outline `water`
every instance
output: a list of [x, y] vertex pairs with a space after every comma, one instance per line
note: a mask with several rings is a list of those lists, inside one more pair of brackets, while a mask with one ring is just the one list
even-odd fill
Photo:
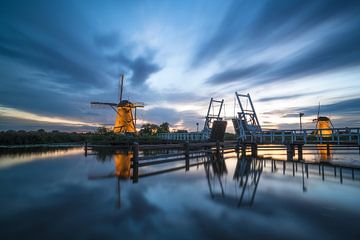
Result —
[[[277, 169], [271, 172], [271, 161], [267, 161], [265, 167], [263, 161], [238, 160], [234, 154], [227, 154], [225, 162], [210, 163], [191, 167], [189, 171], [183, 169], [142, 178], [135, 184], [129, 179], [125, 179], [131, 175], [127, 154], [105, 154], [84, 156], [82, 148], [47, 150], [0, 154], [0, 239], [120, 239], [215, 239], [252, 238], [306, 239], [358, 239], [360, 235], [358, 224], [360, 219], [360, 172], [355, 170], [355, 181], [347, 168], [342, 171], [343, 183], [340, 182], [339, 169], [335, 178], [332, 168], [325, 168], [325, 180], [319, 175], [317, 165], [309, 166], [309, 179], [303, 171], [302, 165], [298, 163], [298, 170], [293, 177], [292, 164], [288, 162], [284, 175], [282, 162], [276, 163]], [[149, 166], [139, 169], [140, 175], [184, 165], [180, 163]], [[334, 152], [331, 157], [335, 161], [360, 161], [358, 153], [341, 155]], [[313, 162], [318, 155], [312, 153], [304, 156]]]

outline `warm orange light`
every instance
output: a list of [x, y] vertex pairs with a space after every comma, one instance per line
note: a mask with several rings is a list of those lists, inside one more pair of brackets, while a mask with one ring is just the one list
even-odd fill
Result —
[[134, 107], [132, 103], [128, 103], [118, 107], [117, 112], [116, 120], [115, 121], [114, 132], [117, 133], [135, 133], [136, 131], [132, 110]]
[[332, 127], [330, 119], [326, 117], [319, 117], [317, 122], [316, 125], [317, 132], [316, 130], [316, 135], [320, 135], [324, 137], [328, 137], [332, 135], [332, 131], [331, 129]]
[[131, 152], [127, 152], [129, 153], [116, 153], [114, 157], [115, 169], [115, 174], [117, 177], [124, 178], [126, 179], [130, 177], [131, 163], [131, 158], [133, 157], [133, 153]]

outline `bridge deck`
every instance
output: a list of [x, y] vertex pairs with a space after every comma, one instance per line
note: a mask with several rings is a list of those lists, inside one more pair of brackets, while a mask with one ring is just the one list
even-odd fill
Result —
[[249, 134], [245, 137], [240, 139], [239, 138], [240, 142], [255, 143], [264, 144], [328, 144], [341, 145], [345, 144], [350, 145], [360, 145], [360, 128], [335, 128], [331, 129], [315, 129], [293, 130], [271, 130], [258, 132], [254, 134]]

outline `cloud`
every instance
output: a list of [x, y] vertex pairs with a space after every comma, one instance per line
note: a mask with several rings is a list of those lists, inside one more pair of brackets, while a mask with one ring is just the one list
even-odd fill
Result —
[[[320, 115], [323, 114], [333, 114], [344, 115], [353, 114], [358, 116], [360, 113], [360, 98], [353, 98], [355, 99], [350, 99], [337, 102], [330, 104], [321, 105], [320, 108]], [[313, 114], [317, 114], [318, 108], [318, 106], [309, 106], [311, 107], [302, 108], [298, 108], [295, 110], [302, 110], [305, 114], [309, 115]]]
[[268, 69], [269, 69], [269, 65], [267, 64], [257, 64], [245, 68], [231, 69], [218, 73], [217, 73], [210, 77], [207, 81], [207, 83], [214, 84], [222, 83], [222, 84], [235, 81], [246, 79], [248, 79], [261, 73], [262, 73]]
[[[38, 114], [52, 115], [76, 118], [84, 120], [94, 119], [95, 114], [88, 112], [90, 100], [109, 101], [115, 101], [119, 73], [129, 73], [131, 77], [129, 81], [134, 85], [146, 88], [143, 83], [154, 73], [162, 69], [152, 60], [156, 51], [152, 49], [152, 54], [144, 53], [132, 54], [132, 50], [136, 44], [129, 42], [125, 43], [118, 31], [99, 30], [90, 24], [88, 15], [81, 13], [69, 2], [64, 1], [52, 4], [46, 1], [29, 4], [6, 3], [0, 11], [2, 15], [0, 33], [0, 79], [1, 83], [0, 96], [0, 105]], [[109, 110], [103, 117], [97, 118], [97, 121], [104, 121], [113, 114]], [[114, 55], [117, 51], [122, 53], [112, 60], [108, 55]]]
[[130, 64], [131, 70], [132, 68], [132, 73], [133, 73], [131, 78], [132, 84], [136, 86], [142, 84], [149, 78], [151, 74], [158, 72], [161, 68], [160, 66], [150, 61], [144, 57], [138, 57]]
[[[360, 23], [357, 13], [360, 9], [360, 4], [356, 1], [314, 1], [263, 1], [259, 2], [247, 1], [234, 1], [213, 34], [209, 36], [200, 44], [199, 49], [193, 56], [194, 68], [201, 67], [205, 64], [219, 62], [223, 67], [224, 71], [214, 73], [206, 82], [213, 84], [250, 81], [252, 85], [280, 81], [284, 81], [325, 72], [352, 67], [360, 65], [360, 46], [356, 43], [360, 42], [360, 34], [357, 30]], [[266, 56], [270, 52], [272, 57]]]
[[279, 95], [271, 97], [265, 97], [258, 99], [257, 100], [257, 101], [262, 102], [266, 102], [280, 100], [287, 100], [302, 97], [312, 95], [313, 95], [323, 92], [321, 91], [317, 91], [315, 92], [310, 92], [295, 94], [283, 95]]
[[164, 122], [168, 122], [172, 125], [173, 125], [181, 121], [183, 121], [187, 123], [191, 122], [191, 125], [195, 124], [194, 121], [199, 120], [202, 116], [197, 113], [198, 112], [192, 111], [178, 111], [172, 108], [158, 107], [154, 108], [152, 108], [148, 110], [144, 110], [143, 112], [144, 120], [156, 123], [156, 124], [160, 124]]

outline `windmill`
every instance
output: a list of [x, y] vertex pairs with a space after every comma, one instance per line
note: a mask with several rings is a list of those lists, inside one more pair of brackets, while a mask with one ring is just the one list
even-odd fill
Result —
[[[91, 102], [91, 107], [111, 107], [116, 113], [116, 118], [114, 126], [114, 133], [136, 133], [136, 114], [137, 108], [144, 108], [144, 103], [135, 102], [131, 102], [128, 100], [123, 100], [123, 95], [124, 75], [122, 74], [120, 78], [119, 87], [119, 103], [97, 102]], [[134, 110], [134, 115], [133, 113]]]
[[320, 116], [320, 103], [319, 101], [317, 116], [313, 121], [316, 124], [315, 129], [316, 127], [315, 134], [318, 135], [327, 136], [331, 136], [333, 127], [333, 125], [330, 119], [331, 118], [329, 118], [325, 116]]

